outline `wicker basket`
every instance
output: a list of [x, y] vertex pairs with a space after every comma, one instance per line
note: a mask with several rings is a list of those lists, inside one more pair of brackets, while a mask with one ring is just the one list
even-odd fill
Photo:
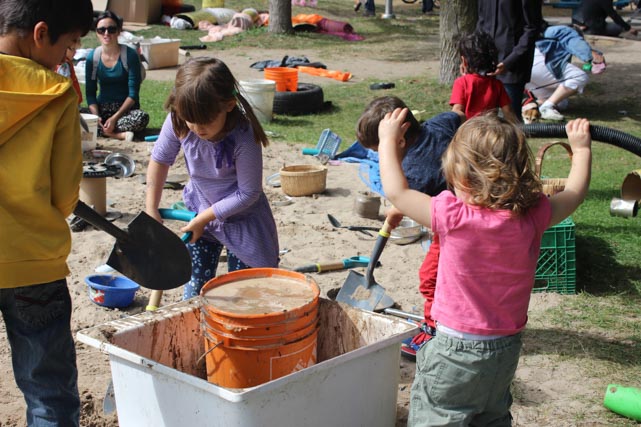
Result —
[[283, 167], [280, 171], [280, 177], [281, 187], [284, 193], [290, 196], [309, 196], [315, 194], [324, 192], [326, 188], [327, 167], [319, 165], [292, 165]]
[[[567, 152], [571, 163], [573, 153], [569, 144], [559, 141], [555, 141], [541, 146], [537, 153], [535, 163], [535, 171], [538, 176], [541, 177], [541, 173], [544, 155], [548, 149], [556, 145], [561, 145]], [[564, 190], [567, 178], [541, 178], [543, 194], [544, 192], [548, 197], [556, 194]]]

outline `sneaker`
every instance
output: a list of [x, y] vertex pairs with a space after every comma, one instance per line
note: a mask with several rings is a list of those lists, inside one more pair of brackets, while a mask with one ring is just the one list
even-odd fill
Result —
[[421, 326], [421, 330], [418, 334], [403, 341], [401, 345], [401, 355], [413, 361], [417, 360], [416, 359], [416, 353], [431, 339], [435, 336], [435, 331], [424, 322]]
[[128, 132], [125, 132], [125, 136], [124, 141], [127, 142], [132, 142], [134, 138], [134, 133], [130, 131], [126, 131]]
[[559, 113], [555, 107], [545, 106], [540, 106], [539, 110], [541, 114], [541, 118], [548, 120], [560, 121], [564, 120], [564, 116], [560, 113]]

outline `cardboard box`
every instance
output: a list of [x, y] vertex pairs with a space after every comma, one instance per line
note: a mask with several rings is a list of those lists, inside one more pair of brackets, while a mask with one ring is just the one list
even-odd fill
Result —
[[162, 0], [109, 0], [107, 9], [123, 18], [125, 22], [143, 23], [143, 24], [160, 22], [162, 7]]
[[148, 69], [154, 69], [178, 66], [180, 39], [163, 39], [155, 38], [141, 41], [140, 44], [141, 51], [148, 64]]
[[102, 12], [106, 10], [107, 10], [108, 0], [92, 0], [92, 5], [95, 13], [96, 12]]

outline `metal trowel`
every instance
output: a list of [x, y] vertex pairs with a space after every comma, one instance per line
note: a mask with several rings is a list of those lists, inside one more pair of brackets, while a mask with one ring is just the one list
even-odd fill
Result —
[[377, 264], [386, 243], [390, 235], [391, 227], [386, 220], [380, 231], [373, 249], [365, 276], [350, 269], [348, 277], [339, 291], [336, 297], [336, 301], [345, 303], [351, 306], [366, 310], [373, 311], [385, 295], [385, 289], [380, 285], [375, 282], [373, 275], [374, 269]]

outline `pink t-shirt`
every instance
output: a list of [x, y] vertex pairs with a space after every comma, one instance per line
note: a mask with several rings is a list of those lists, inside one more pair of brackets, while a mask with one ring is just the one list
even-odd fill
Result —
[[453, 85], [450, 101], [450, 105], [459, 104], [464, 107], [466, 118], [469, 119], [486, 111], [491, 110], [495, 110], [511, 103], [510, 99], [501, 81], [493, 77], [474, 74], [466, 74], [456, 79]]
[[432, 199], [432, 230], [439, 234], [441, 247], [434, 304], [432, 310], [432, 318], [448, 327], [466, 333], [482, 335], [512, 335], [523, 329], [527, 321], [527, 311], [538, 259], [542, 235], [548, 227], [551, 217], [550, 201], [543, 194], [539, 203], [521, 217], [513, 217], [511, 212], [503, 210], [498, 211], [466, 204], [449, 191], [444, 191]]

